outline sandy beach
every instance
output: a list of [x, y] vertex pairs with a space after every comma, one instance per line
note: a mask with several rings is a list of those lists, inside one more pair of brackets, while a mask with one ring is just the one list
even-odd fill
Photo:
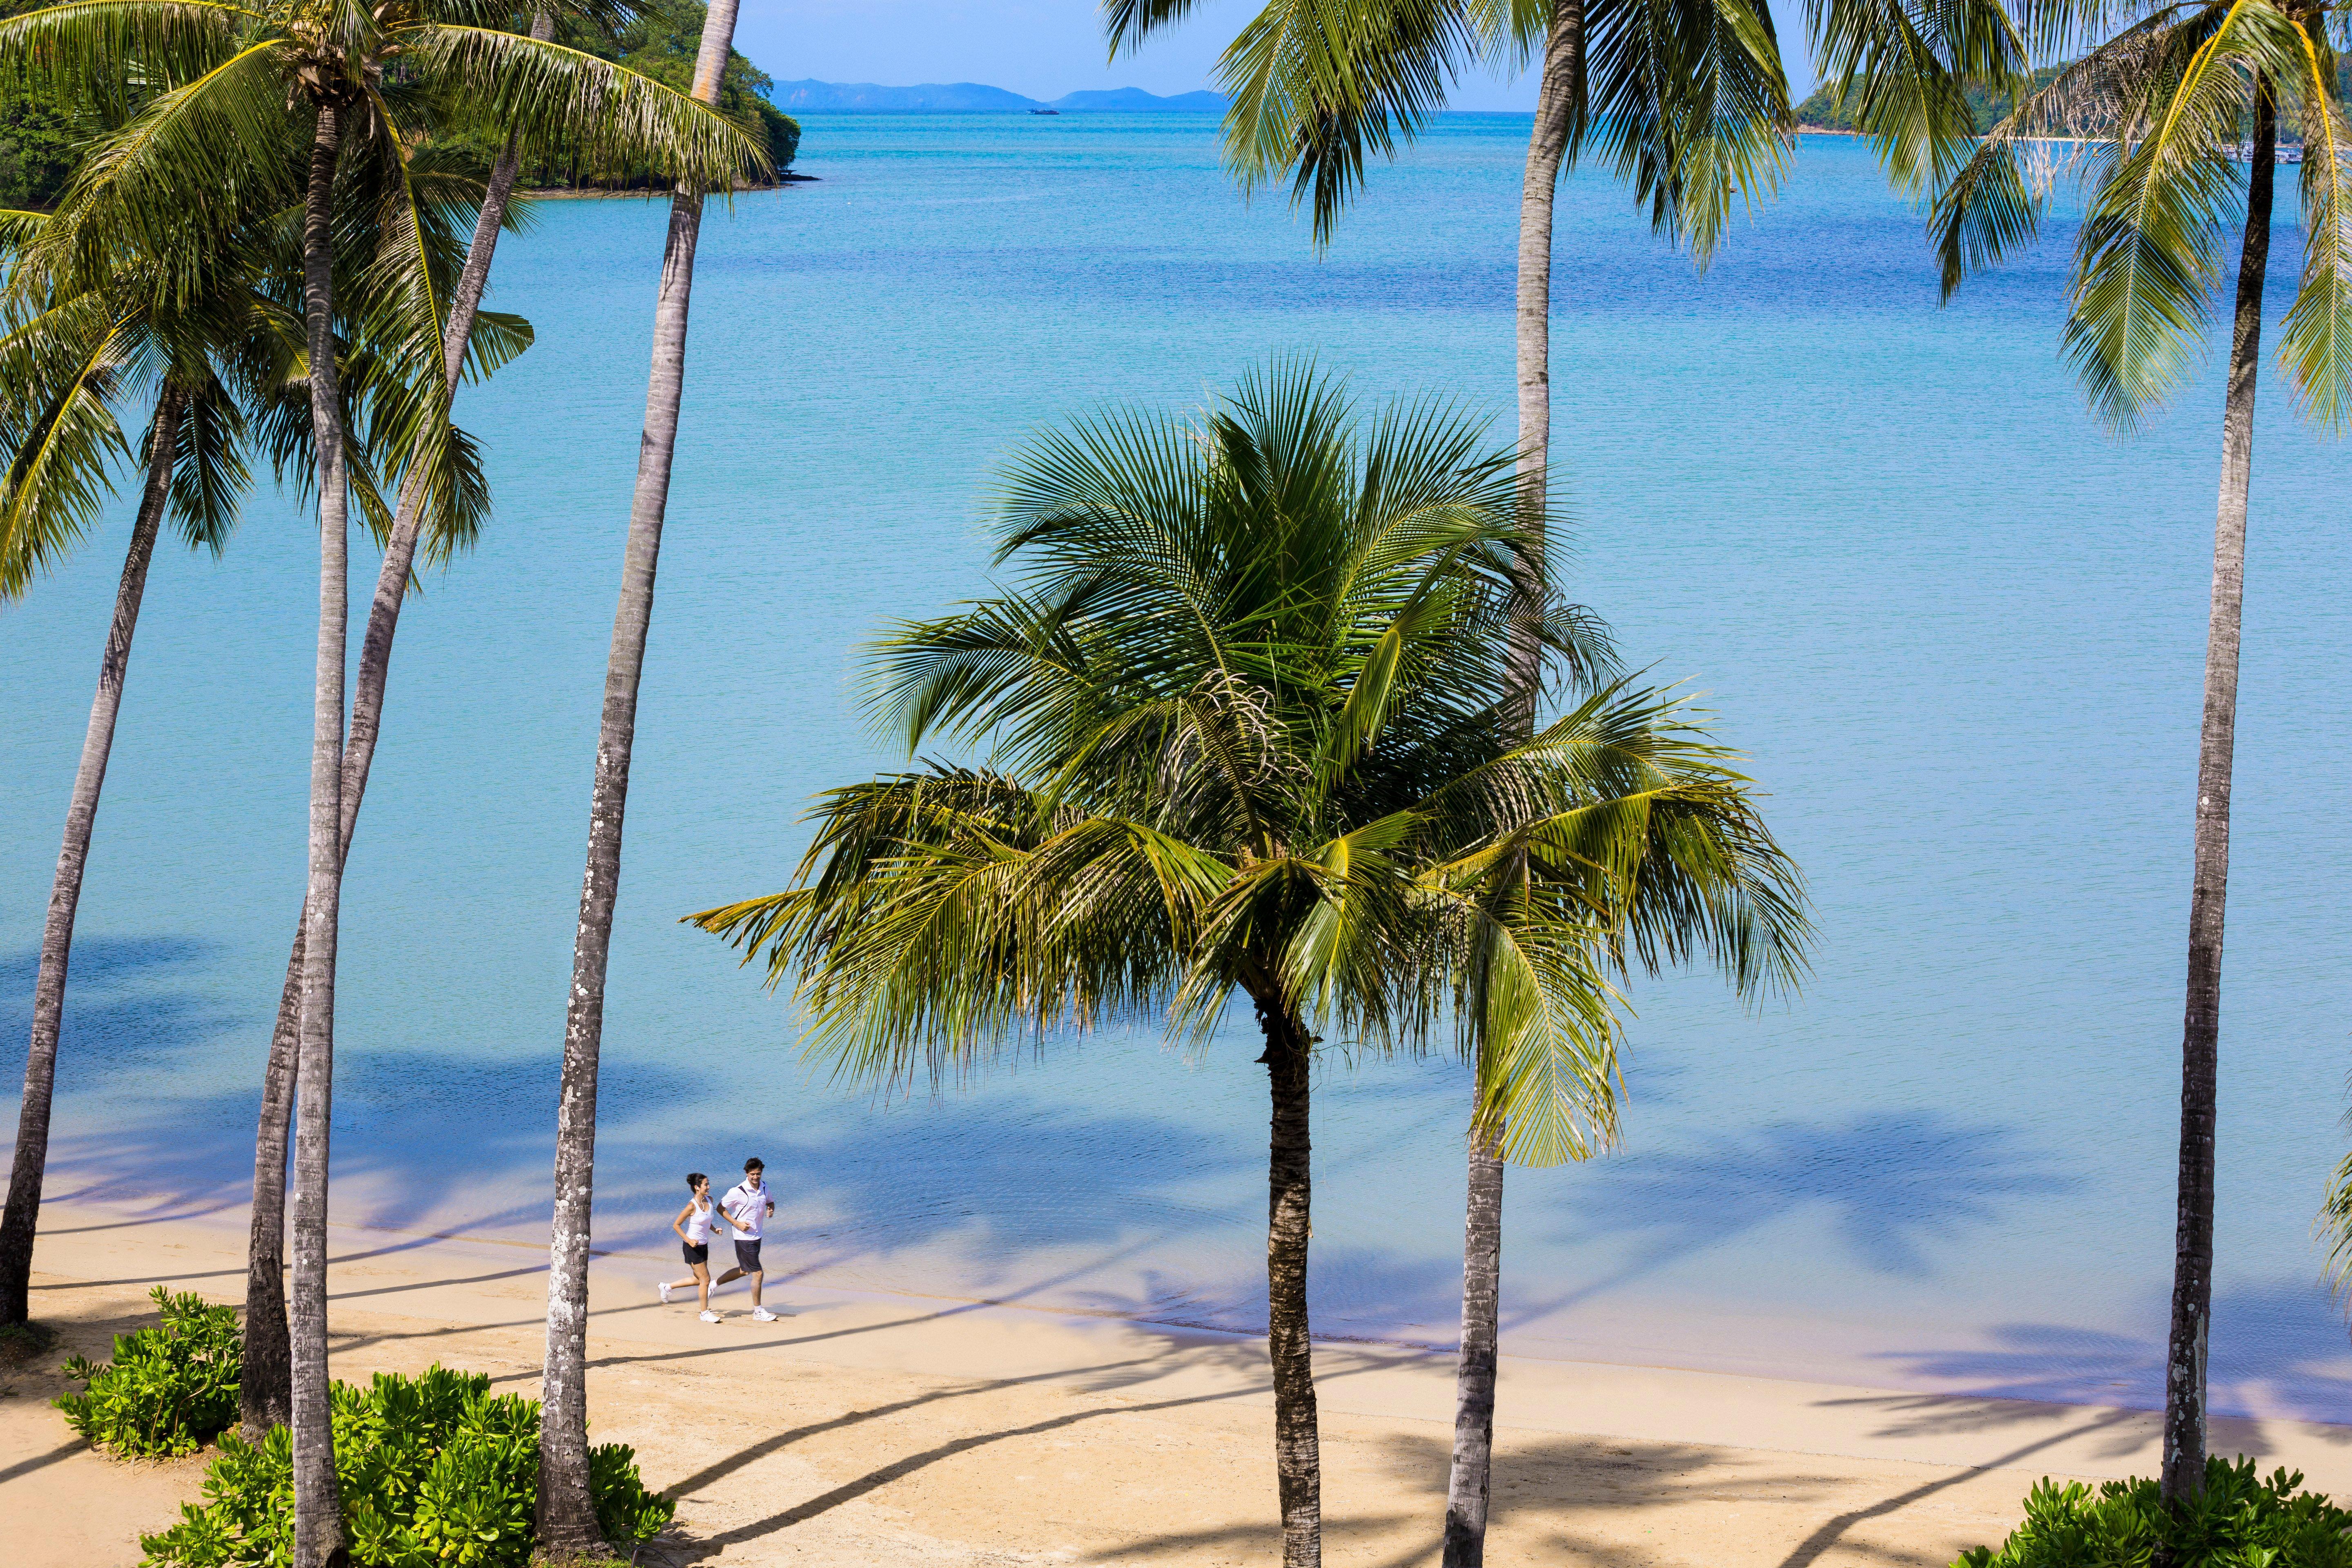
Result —
[[[679, 1500], [677, 1524], [640, 1558], [662, 1564], [1220, 1564], [1269, 1562], [1277, 1551], [1263, 1345], [1251, 1340], [957, 1300], [817, 1291], [782, 1278], [768, 1293], [782, 1321], [757, 1325], [740, 1289], [719, 1296], [720, 1325], [656, 1301], [654, 1282], [677, 1269], [650, 1255], [600, 1258], [593, 1279], [591, 1407], [594, 1437], [635, 1445], [648, 1482]], [[1907, 1394], [1669, 1370], [1508, 1359], [1503, 1373], [1492, 1562], [1613, 1567], [1945, 1564], [1963, 1547], [1997, 1539], [2035, 1477], [2116, 1477], [2153, 1465], [2157, 1424], [2147, 1413]], [[81, 1206], [39, 1243], [35, 1311], [61, 1335], [50, 1362], [7, 1374], [0, 1396], [0, 1524], [18, 1568], [135, 1563], [138, 1540], [196, 1496], [205, 1460], [126, 1465], [89, 1451], [46, 1402], [66, 1385], [52, 1367], [68, 1352], [103, 1355], [111, 1334], [152, 1320], [145, 1294], [157, 1283], [236, 1300], [242, 1278], [242, 1213], [159, 1219]], [[442, 1363], [489, 1373], [499, 1388], [537, 1394], [545, 1258], [526, 1244], [338, 1226], [333, 1237], [333, 1370], [345, 1380]], [[1328, 1560], [1370, 1568], [1433, 1563], [1450, 1430], [1450, 1363], [1443, 1357], [1381, 1346], [1318, 1345]], [[2215, 1445], [2301, 1469], [2327, 1489], [2352, 1489], [2352, 1429], [2284, 1422], [2218, 1422]]]

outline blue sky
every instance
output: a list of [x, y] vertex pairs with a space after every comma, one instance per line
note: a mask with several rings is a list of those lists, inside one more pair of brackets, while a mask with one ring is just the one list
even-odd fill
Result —
[[[1218, 51], [1264, 0], [1202, 0], [1186, 23], [1131, 58], [1107, 64], [1097, 0], [742, 0], [736, 44], [740, 50], [776, 79], [902, 84], [975, 80], [1045, 100], [1082, 89], [1136, 86], [1166, 95], [1202, 88]], [[1450, 101], [1462, 109], [1525, 110], [1531, 103], [1532, 85], [1480, 76], [1461, 82]], [[1811, 71], [1803, 58], [1801, 12], [1790, 0], [1775, 0], [1774, 12], [1798, 92], [1810, 90]]]

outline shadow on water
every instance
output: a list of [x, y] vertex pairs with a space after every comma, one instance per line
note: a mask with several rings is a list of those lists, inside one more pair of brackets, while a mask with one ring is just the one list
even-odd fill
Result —
[[1926, 1248], [1932, 1242], [1948, 1245], [1963, 1227], [1996, 1226], [2016, 1204], [2066, 1195], [2081, 1184], [1999, 1125], [1961, 1123], [1938, 1111], [1877, 1112], [1840, 1123], [1781, 1122], [1746, 1136], [1720, 1138], [1690, 1151], [1631, 1155], [1600, 1169], [1573, 1190], [1574, 1213], [1554, 1236], [1570, 1247], [1619, 1239], [1630, 1245], [1623, 1262], [1606, 1275], [1543, 1302], [1514, 1302], [1511, 1314], [1518, 1320], [1584, 1302], [1712, 1247], [1809, 1210], [1827, 1213], [1833, 1234], [1858, 1263], [1876, 1273], [1922, 1279], [1933, 1271]]
[[[183, 934], [141, 937], [89, 936], [77, 941], [71, 952], [57, 1066], [57, 1089], [60, 1096], [119, 1085], [130, 1075], [169, 1068], [184, 1051], [211, 1043], [234, 1026], [236, 1019], [196, 983], [224, 950], [209, 940]], [[19, 1054], [30, 1029], [40, 950], [33, 945], [0, 957], [0, 1038]]]
[[[671, 1251], [667, 1229], [691, 1165], [730, 1185], [745, 1146], [761, 1153], [782, 1206], [770, 1226], [771, 1251], [794, 1259], [794, 1273], [853, 1264], [871, 1266], [919, 1248], [946, 1248], [962, 1286], [1015, 1300], [1057, 1290], [1108, 1265], [1148, 1257], [1174, 1237], [1230, 1223], [1229, 1206], [1189, 1195], [1203, 1182], [1255, 1163], [1255, 1156], [1227, 1156], [1213, 1135], [1169, 1119], [1131, 1112], [1089, 1114], [1019, 1096], [906, 1105], [824, 1119], [824, 1135], [798, 1141], [715, 1135], [677, 1110], [708, 1103], [708, 1076], [659, 1061], [614, 1058], [603, 1073], [596, 1226], [600, 1251]], [[341, 1052], [336, 1066], [334, 1163], [339, 1219], [396, 1230], [421, 1226], [485, 1235], [542, 1233], [547, 1217], [557, 1061], [407, 1050]], [[157, 1215], [241, 1202], [249, 1181], [258, 1085], [110, 1105], [104, 1124], [60, 1135], [52, 1145], [53, 1197], [152, 1198]]]
[[[2220, 1415], [2279, 1416], [2333, 1424], [2352, 1422], [2352, 1377], [2346, 1373], [2347, 1330], [2323, 1287], [2284, 1280], [2268, 1286], [2223, 1289], [2213, 1300], [2209, 1368], [2211, 1411]], [[2148, 1332], [2138, 1337], [2055, 1324], [2012, 1323], [1992, 1330], [1992, 1345], [1979, 1349], [1890, 1354], [1884, 1358], [1913, 1375], [1962, 1384], [1987, 1397], [2069, 1404], [2088, 1402], [2140, 1410], [2161, 1409], [2164, 1396], [2165, 1305], [2158, 1300], [2147, 1314]]]
[[[220, 948], [207, 940], [191, 935], [158, 935], [143, 937], [81, 936], [75, 941], [70, 956], [69, 983], [108, 985], [216, 957]], [[20, 1016], [29, 1025], [31, 994], [37, 975], [39, 947], [34, 944], [0, 957], [0, 1020], [13, 1026]]]

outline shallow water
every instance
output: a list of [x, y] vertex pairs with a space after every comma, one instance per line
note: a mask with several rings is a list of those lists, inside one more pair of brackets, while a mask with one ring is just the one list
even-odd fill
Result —
[[[1623, 1152], [1589, 1166], [1510, 1176], [1506, 1343], [1517, 1352], [2134, 1404], [2160, 1398], [2189, 823], [2218, 439], [2214, 374], [2128, 443], [2101, 434], [2055, 357], [2069, 230], [1940, 311], [1918, 225], [1851, 141], [1809, 138], [1782, 198], [1738, 229], [1706, 276], [1652, 239], [1604, 179], [1578, 175], [1563, 195], [1554, 431], [1581, 529], [1573, 585], [1658, 679], [1691, 681], [1772, 793], [1771, 819], [1811, 877], [1822, 942], [1803, 995], [1748, 1014], [1704, 975], [1636, 986]], [[1195, 1058], [1143, 1032], [1076, 1041], [895, 1103], [802, 1072], [789, 1009], [678, 915], [783, 884], [809, 793], [892, 761], [853, 717], [854, 646], [880, 624], [980, 590], [987, 477], [1024, 429], [1109, 398], [1189, 403], [1273, 350], [1311, 349], [1370, 395], [1440, 388], [1508, 420], [1513, 220], [1524, 121], [1455, 116], [1372, 186], [1322, 258], [1276, 194], [1245, 205], [1217, 168], [1213, 122], [1155, 117], [809, 117], [803, 167], [823, 183], [744, 197], [705, 226], [682, 442], [641, 715], [607, 1020], [598, 1243], [661, 1257], [681, 1173], [763, 1155], [787, 1207], [771, 1253], [826, 1280], [1243, 1328], [1263, 1321], [1264, 1090], [1244, 1017]], [[534, 320], [539, 345], [461, 409], [492, 456], [496, 523], [406, 614], [383, 750], [346, 885], [336, 1144], [339, 1213], [392, 1226], [543, 1233], [554, 1089], [602, 669], [634, 460], [664, 208], [619, 201], [553, 203], [500, 252], [492, 303]], [[248, 1177], [255, 1085], [302, 884], [315, 534], [289, 498], [265, 494], [220, 563], [170, 552], [154, 571], [84, 901], [63, 1060], [54, 1193], [233, 1203]], [[2352, 1366], [2308, 1226], [2343, 1134], [2346, 656], [2338, 453], [2300, 428], [2273, 379], [2258, 435], [2226, 985], [2215, 1405], [2352, 1421]], [[1450, 1343], [1458, 1281], [1464, 1073], [1450, 1061], [1333, 1061], [1318, 1079], [1315, 1321], [1328, 1333]], [[7, 702], [0, 742], [0, 1027], [21, 1039], [42, 910], [127, 519], [0, 621]]]

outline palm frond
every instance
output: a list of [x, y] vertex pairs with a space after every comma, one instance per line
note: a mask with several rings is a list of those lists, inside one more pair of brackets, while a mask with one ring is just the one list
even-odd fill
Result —
[[406, 44], [415, 60], [449, 92], [464, 99], [485, 121], [501, 128], [525, 160], [564, 154], [598, 171], [647, 165], [689, 187], [730, 192], [737, 181], [772, 172], [765, 146], [730, 119], [682, 93], [627, 68], [558, 44], [484, 27], [434, 26], [419, 27]]
[[2336, 96], [2337, 58], [2327, 39], [2305, 22], [2295, 21], [2305, 70], [2294, 87], [2305, 148], [2300, 170], [2306, 253], [2296, 297], [2283, 324], [2278, 357], [2292, 374], [2305, 415], [2327, 431], [2341, 431], [2352, 415], [2352, 156], [2345, 114]]
[[1217, 66], [1217, 79], [1228, 94], [1226, 159], [1245, 189], [1286, 172], [1293, 175], [1293, 204], [1309, 206], [1318, 242], [1328, 241], [1345, 202], [1362, 183], [1368, 156], [1392, 157], [1442, 106], [1450, 83], [1480, 57], [1481, 44], [1462, 0], [1271, 0], [1226, 48]]
[[131, 452], [112, 407], [123, 350], [120, 320], [104, 296], [83, 295], [16, 325], [0, 343], [0, 448], [8, 463], [0, 481], [0, 603], [22, 595], [36, 576], [50, 569], [94, 526], [111, 495], [110, 469]]
[[1999, 0], [1953, 0], [1948, 4], [1915, 5], [1906, 0], [1807, 0], [1806, 17], [1821, 74], [1901, 189], [1923, 193], [1941, 189], [1971, 153], [1978, 129], [1967, 95], [1970, 84], [1983, 84], [2002, 97], [2017, 93], [2030, 76], [2029, 40]]
[[2205, 25], [2183, 25], [2160, 37], [2167, 59], [2149, 73], [2150, 89], [2130, 117], [2146, 128], [2133, 143], [2117, 143], [2077, 240], [2077, 283], [2062, 347], [2096, 408], [2112, 425], [2126, 428], [2178, 385], [2206, 328], [2212, 289], [2220, 275], [2218, 241], [2223, 219], [2241, 186], [2228, 153], [2236, 142], [2253, 72], [2275, 76], [2282, 62], [2291, 66], [2301, 33], [2263, 0], [2234, 0]]
[[[950, 615], [895, 627], [873, 650], [868, 701], [911, 749], [942, 735], [993, 753], [984, 769], [933, 763], [822, 796], [814, 837], [788, 889], [690, 916], [793, 987], [812, 1053], [847, 1075], [887, 1081], [966, 1068], [1018, 1041], [1156, 1012], [1173, 1040], [1205, 1045], [1237, 991], [1283, 1026], [1367, 1051], [1420, 1051], [1448, 1018], [1480, 1081], [1481, 1122], [1517, 1161], [1575, 1159], [1607, 1144], [1615, 1122], [1615, 972], [1706, 956], [1743, 989], [1794, 976], [1806, 936], [1801, 880], [1764, 828], [1745, 781], [1675, 695], [1609, 685], [1523, 742], [1506, 656], [1520, 590], [1512, 455], [1450, 405], [1422, 400], [1365, 410], [1307, 360], [1276, 361], [1192, 418], [1105, 414], [1030, 439], [1000, 489], [1001, 590]], [[1592, 628], [1562, 609], [1545, 658], [1591, 678]]]

